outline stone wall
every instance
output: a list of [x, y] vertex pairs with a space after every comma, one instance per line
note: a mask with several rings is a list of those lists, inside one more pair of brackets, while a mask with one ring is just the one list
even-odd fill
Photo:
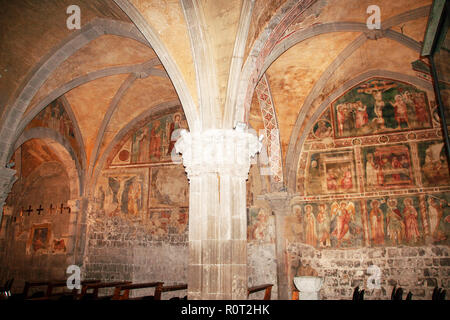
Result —
[[71, 235], [69, 233], [69, 223], [74, 215], [67, 206], [70, 195], [67, 173], [59, 162], [46, 162], [38, 167], [25, 179], [17, 181], [7, 201], [11, 214], [4, 217], [1, 228], [0, 243], [0, 279], [3, 284], [6, 279], [14, 278], [13, 292], [21, 291], [25, 281], [42, 281], [52, 279], [65, 279], [67, 267], [69, 263]]
[[[398, 247], [343, 249], [317, 250], [311, 246], [299, 243], [290, 243], [287, 250], [290, 268], [289, 282], [293, 290], [293, 278], [296, 274], [299, 266], [309, 266], [317, 272], [319, 276], [324, 278], [324, 283], [320, 293], [322, 299], [352, 299], [353, 291], [356, 285], [365, 290], [365, 300], [372, 300], [378, 299], [389, 300], [394, 286], [402, 287], [404, 291], [403, 300], [410, 290], [413, 295], [413, 300], [419, 300], [423, 299], [430, 300], [435, 286], [439, 286], [449, 291], [450, 285], [450, 250], [447, 246], [406, 247], [402, 246]], [[366, 283], [372, 275], [372, 271], [367, 269], [372, 265], [379, 266], [380, 272], [380, 289], [370, 289]]]

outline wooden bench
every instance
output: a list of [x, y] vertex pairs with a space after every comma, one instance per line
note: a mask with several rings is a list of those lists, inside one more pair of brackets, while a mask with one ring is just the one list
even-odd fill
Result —
[[[60, 281], [49, 281], [45, 295], [46, 296], [27, 299], [28, 300], [55, 300], [67, 298], [67, 299], [74, 300], [78, 297], [78, 289], [75, 288], [70, 291], [64, 291], [56, 293], [54, 291], [55, 288], [67, 288], [67, 280], [62, 280]], [[80, 282], [80, 286], [97, 283], [100, 283], [100, 280], [85, 280]]]
[[[114, 288], [120, 286], [131, 284], [131, 281], [118, 281], [116, 282], [110, 282], [108, 283], [104, 282], [92, 283], [83, 285], [82, 288], [79, 298], [81, 300], [90, 300], [105, 299], [109, 299], [113, 297], [114, 296], [107, 296], [99, 297], [98, 295], [99, 289], [106, 288]], [[94, 291], [92, 293], [88, 293], [89, 289], [90, 290]]]
[[265, 291], [264, 297], [263, 300], [271, 300], [271, 292], [273, 285], [274, 284], [265, 284], [261, 285], [255, 286], [248, 288], [248, 296], [253, 293], [259, 292], [261, 291]]
[[[187, 284], [180, 284], [176, 285], [162, 286], [159, 290], [155, 290], [155, 300], [161, 300], [161, 297], [162, 293], [167, 292], [183, 290], [185, 290], [188, 288]], [[172, 299], [174, 299], [173, 297]]]
[[[22, 298], [25, 300], [27, 299], [34, 298], [33, 299], [46, 297], [47, 291], [48, 293], [48, 287], [52, 282], [56, 282], [57, 283], [65, 281], [66, 280], [51, 280], [49, 281], [30, 281], [32, 282], [27, 281], [25, 282], [24, 289], [22, 294]], [[36, 287], [47, 287], [47, 289], [44, 291], [37, 292], [35, 293], [31, 296], [29, 296], [30, 289]]]
[[[155, 298], [157, 291], [160, 297], [161, 290], [163, 285], [163, 282], [151, 282], [151, 283], [129, 284], [128, 285], [116, 286], [112, 300], [137, 300], [148, 299], [152, 298], [155, 299]], [[149, 288], [151, 288], [153, 287], [155, 288], [155, 292], [153, 296], [148, 296], [133, 298], [129, 299], [129, 294], [130, 290]], [[123, 290], [123, 294], [121, 294], [122, 292]]]

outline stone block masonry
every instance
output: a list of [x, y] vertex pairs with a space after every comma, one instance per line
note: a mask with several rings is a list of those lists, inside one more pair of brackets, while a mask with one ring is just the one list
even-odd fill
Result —
[[[320, 276], [324, 278], [324, 282], [321, 292], [321, 299], [325, 300], [336, 299], [352, 299], [353, 290], [357, 286], [365, 290], [365, 300], [389, 300], [394, 286], [402, 287], [404, 291], [403, 300], [410, 290], [413, 295], [413, 300], [431, 300], [433, 290], [436, 285], [449, 291], [450, 285], [450, 265], [449, 248], [445, 246], [407, 247], [364, 248], [354, 249], [338, 249], [318, 250], [310, 246], [299, 243], [290, 243], [288, 247], [289, 267], [290, 272], [289, 279], [292, 291], [294, 287], [292, 280], [299, 266], [309, 266], [316, 270]], [[367, 283], [371, 274], [368, 268], [372, 265], [376, 265], [381, 269], [380, 282], [380, 289], [369, 289]]]

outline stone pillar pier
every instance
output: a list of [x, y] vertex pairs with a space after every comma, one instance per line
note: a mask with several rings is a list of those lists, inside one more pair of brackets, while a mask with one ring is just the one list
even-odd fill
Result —
[[190, 184], [189, 215], [189, 250], [188, 273], [188, 299], [247, 299], [247, 228], [246, 205], [246, 183], [250, 166], [250, 160], [260, 149], [262, 145], [255, 135], [249, 133], [239, 126], [236, 130], [213, 129], [198, 133], [183, 131], [175, 146], [177, 152], [182, 153], [183, 164], [186, 170]]
[[276, 242], [277, 273], [278, 291], [278, 299], [282, 300], [286, 300], [290, 299], [288, 279], [288, 266], [286, 250], [285, 231], [285, 217], [289, 214], [290, 206], [290, 195], [286, 192], [276, 192], [264, 195], [264, 198], [269, 201], [270, 205], [275, 216]]
[[12, 169], [6, 168], [0, 168], [0, 222], [1, 224], [2, 218], [3, 207], [8, 196], [11, 191], [13, 185], [17, 178], [15, 175], [16, 171]]

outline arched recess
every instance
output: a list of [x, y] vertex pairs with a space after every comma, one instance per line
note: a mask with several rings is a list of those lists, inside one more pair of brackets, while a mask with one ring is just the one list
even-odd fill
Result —
[[115, 0], [114, 1], [124, 12], [136, 26], [148, 41], [160, 59], [172, 82], [178, 95], [191, 131], [197, 131], [201, 130], [201, 123], [198, 111], [184, 79], [177, 65], [171, 56], [164, 44], [159, 38], [156, 31], [149, 25], [145, 19], [129, 0]]
[[340, 87], [333, 91], [317, 108], [309, 119], [305, 126], [304, 123], [304, 118], [299, 122], [295, 124], [305, 128], [302, 130], [296, 130], [296, 132], [302, 132], [298, 135], [290, 138], [296, 140], [293, 150], [288, 150], [288, 154], [293, 153], [292, 157], [286, 159], [286, 185], [289, 192], [295, 193], [295, 188], [297, 176], [297, 168], [300, 155], [304, 143], [309, 133], [320, 116], [331, 103], [343, 94], [360, 83], [375, 77], [387, 78], [390, 79], [405, 82], [427, 90], [432, 92], [433, 88], [431, 83], [420, 78], [386, 70], [371, 70], [361, 74], [345, 83]]
[[52, 149], [62, 162], [67, 172], [69, 179], [70, 193], [71, 199], [76, 199], [83, 195], [83, 182], [84, 178], [82, 169], [74, 151], [69, 142], [58, 132], [52, 129], [39, 127], [35, 127], [24, 132], [22, 134], [14, 145], [14, 150], [16, 150], [27, 141], [34, 139], [39, 139], [44, 141], [48, 147]]
[[[93, 40], [103, 35], [108, 34], [131, 38], [144, 44], [149, 45], [147, 41], [133, 24], [114, 20], [102, 19], [95, 19], [73, 33], [58, 46], [45, 55], [40, 61], [29, 73], [21, 88], [17, 90], [18, 96], [14, 98], [12, 104], [7, 107], [0, 123], [0, 162], [6, 163], [10, 149], [14, 144], [14, 138], [22, 131], [18, 130], [22, 117], [28, 106], [34, 96], [56, 68], [64, 61], [84, 46]], [[93, 80], [94, 75], [89, 75], [75, 79], [68, 87], [80, 85], [84, 81]], [[121, 70], [124, 72], [122, 67], [116, 67], [114, 71]], [[97, 76], [107, 76], [103, 74]], [[42, 108], [49, 104], [47, 103]], [[53, 99], [47, 102], [55, 100]]]
[[[277, 18], [279, 22], [277, 28], [268, 28], [273, 24], [269, 21], [269, 26], [256, 41], [251, 53], [244, 66], [242, 73], [240, 85], [240, 90], [234, 113], [234, 121], [248, 121], [248, 114], [255, 88], [259, 80], [272, 63], [286, 51], [293, 46], [312, 37], [332, 32], [362, 32], [361, 36], [355, 40], [355, 44], [361, 45], [366, 41], [371, 38], [375, 39], [385, 37], [398, 42], [413, 50], [419, 51], [421, 45], [416, 41], [402, 34], [390, 29], [393, 26], [423, 17], [427, 16], [431, 6], [426, 6], [405, 12], [381, 22], [382, 30], [368, 30], [366, 25], [362, 23], [342, 22], [336, 22], [314, 25], [308, 28], [297, 31], [280, 41], [279, 40], [285, 31], [290, 26], [290, 22], [307, 8], [312, 5], [315, 1], [309, 3], [302, 3], [302, 6], [298, 5], [288, 11], [284, 10], [285, 15], [280, 17], [276, 16], [271, 20], [274, 24]], [[268, 32], [271, 32], [270, 36], [266, 36]]]
[[115, 136], [105, 149], [94, 166], [91, 178], [90, 178], [87, 186], [86, 187], [86, 194], [93, 195], [96, 183], [100, 173], [106, 164], [108, 160], [116, 150], [115, 148], [126, 140], [132, 133], [132, 129], [141, 125], [144, 120], [151, 116], [165, 111], [169, 109], [173, 109], [182, 105], [179, 100], [172, 100], [174, 101], [169, 101], [159, 104], [154, 107], [143, 112], [123, 127]]

